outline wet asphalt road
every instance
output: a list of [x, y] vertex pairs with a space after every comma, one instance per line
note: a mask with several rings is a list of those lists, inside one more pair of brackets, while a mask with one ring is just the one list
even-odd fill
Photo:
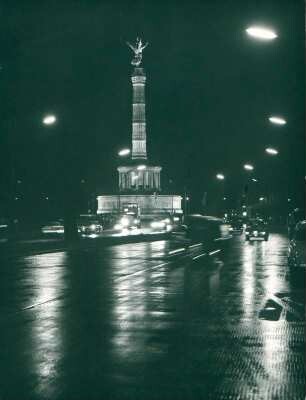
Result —
[[186, 251], [178, 250], [183, 244], [164, 241], [107, 246], [93, 245], [86, 249], [16, 257], [5, 256], [1, 259], [0, 282], [0, 400], [58, 399], [62, 400], [165, 399], [173, 400], [216, 399], [283, 399], [305, 399], [304, 289], [290, 283], [286, 260], [287, 238], [281, 234], [271, 234], [268, 242], [244, 242], [242, 236], [234, 238], [227, 253], [204, 256], [200, 245]]

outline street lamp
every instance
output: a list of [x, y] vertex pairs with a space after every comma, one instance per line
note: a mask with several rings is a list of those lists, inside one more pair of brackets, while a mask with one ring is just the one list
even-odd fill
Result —
[[286, 124], [286, 120], [282, 117], [272, 116], [270, 118], [269, 116], [269, 121], [274, 124], [279, 125], [284, 125]]
[[253, 37], [257, 39], [266, 41], [275, 39], [276, 37], [277, 39], [277, 35], [272, 29], [261, 26], [252, 26], [248, 28], [247, 27], [246, 31], [248, 35]]
[[249, 164], [244, 164], [244, 169], [248, 171], [253, 171], [254, 169], [253, 165]]
[[219, 180], [224, 180], [225, 178], [225, 177], [222, 173], [218, 173], [217, 175], [216, 173], [216, 178]]
[[258, 182], [258, 179], [254, 178], [250, 179], [254, 182]]
[[56, 121], [57, 119], [55, 115], [54, 115], [48, 114], [50, 115], [46, 115], [43, 119], [43, 124], [46, 125], [53, 125]]
[[264, 201], [264, 197], [260, 197], [259, 200], [260, 201]]
[[130, 149], [126, 148], [123, 149], [118, 152], [119, 157], [120, 156], [125, 156], [130, 154]]
[[270, 154], [271, 155], [276, 155], [278, 154], [278, 150], [269, 147], [265, 149], [266, 153]]

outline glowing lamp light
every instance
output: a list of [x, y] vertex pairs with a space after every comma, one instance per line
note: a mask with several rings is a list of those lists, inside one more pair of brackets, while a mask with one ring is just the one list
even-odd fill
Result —
[[120, 156], [125, 156], [130, 154], [130, 149], [126, 148], [121, 150], [118, 152], [119, 157]]
[[144, 165], [139, 165], [137, 168], [138, 171], [145, 170], [146, 168], [146, 166]]
[[219, 173], [216, 175], [216, 178], [219, 180], [224, 180], [225, 178], [225, 176], [223, 174]]
[[252, 178], [253, 183], [254, 182], [258, 182], [258, 179], [254, 178]]
[[271, 29], [260, 26], [252, 26], [248, 28], [247, 27], [246, 31], [248, 35], [253, 37], [257, 39], [264, 40], [272, 40], [276, 38], [277, 38], [277, 34]]
[[259, 200], [260, 201], [264, 201], [264, 197], [260, 197]]
[[53, 115], [48, 115], [44, 117], [43, 120], [43, 124], [48, 125], [53, 125], [56, 121], [57, 120], [55, 116]]
[[244, 169], [250, 171], [254, 170], [254, 167], [250, 164], [245, 164], [244, 167]]
[[284, 118], [280, 117], [272, 116], [273, 117], [269, 117], [269, 121], [274, 124], [280, 125], [284, 125], [286, 124], [286, 120]]
[[276, 155], [278, 154], [278, 150], [277, 150], [273, 148], [267, 148], [265, 149], [266, 153], [267, 153], [271, 155]]

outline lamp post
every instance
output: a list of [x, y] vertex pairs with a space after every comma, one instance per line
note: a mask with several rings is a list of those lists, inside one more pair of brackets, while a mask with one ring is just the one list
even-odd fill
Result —
[[185, 190], [184, 199], [185, 199], [184, 206], [184, 215], [187, 216], [188, 214], [188, 202], [190, 201], [190, 197], [186, 195], [188, 194], [187, 193]]
[[[248, 213], [248, 201], [249, 191], [249, 187], [248, 183], [245, 183], [243, 190], [242, 199], [242, 207], [243, 211], [242, 213], [243, 217], [247, 217]], [[253, 165], [249, 163], [245, 163], [243, 166], [244, 170], [248, 172], [252, 172], [254, 170], [254, 166]], [[254, 182], [257, 181], [256, 179]]]
[[[122, 148], [122, 149], [118, 151], [118, 156], [122, 158], [127, 156], [130, 155], [131, 151], [129, 148]], [[120, 187], [119, 185], [118, 194], [118, 213], [120, 213], [121, 209], [121, 202], [120, 191]]]

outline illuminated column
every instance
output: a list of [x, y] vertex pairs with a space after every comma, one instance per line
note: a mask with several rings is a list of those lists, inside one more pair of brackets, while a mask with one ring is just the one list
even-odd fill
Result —
[[132, 159], [147, 159], [146, 142], [146, 130], [145, 107], [145, 86], [146, 78], [145, 74], [144, 69], [139, 67], [135, 67], [131, 78], [133, 87], [133, 91], [132, 130]]

